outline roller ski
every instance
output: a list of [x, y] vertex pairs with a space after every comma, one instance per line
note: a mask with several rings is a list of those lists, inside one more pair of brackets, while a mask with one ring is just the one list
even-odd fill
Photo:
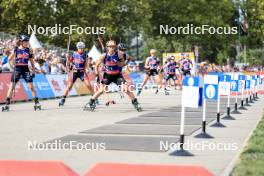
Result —
[[104, 105], [109, 106], [111, 104], [115, 104], [117, 103], [113, 100], [111, 101], [109, 101]]
[[95, 100], [91, 99], [90, 100], [84, 107], [83, 110], [86, 111], [94, 111], [96, 107], [96, 103]]
[[66, 98], [62, 98], [60, 102], [59, 103], [59, 107], [64, 106], [66, 100], [64, 99]]
[[165, 95], [168, 95], [166, 96], [170, 95], [169, 90], [165, 88], [164, 91]]
[[11, 101], [10, 102], [10, 98], [7, 98], [6, 101], [5, 106], [2, 107], [2, 112], [7, 112], [11, 109], [10, 108], [9, 106]]
[[120, 98], [123, 99], [124, 98], [124, 94], [121, 92], [119, 92]]
[[2, 112], [8, 112], [10, 110], [9, 105], [6, 105], [2, 107]]
[[132, 103], [135, 109], [139, 112], [143, 111], [142, 110], [141, 106], [140, 105], [137, 100], [138, 99], [134, 99], [133, 101], [132, 99]]
[[41, 106], [39, 102], [37, 103], [35, 103], [34, 108], [35, 112], [37, 110], [41, 110]]

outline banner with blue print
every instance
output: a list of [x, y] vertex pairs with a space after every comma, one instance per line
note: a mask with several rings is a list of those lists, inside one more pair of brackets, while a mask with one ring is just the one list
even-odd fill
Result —
[[135, 87], [136, 87], [142, 84], [144, 76], [142, 73], [131, 72], [130, 74], [129, 72], [129, 77], [130, 77]]
[[205, 75], [204, 78], [204, 87], [203, 94], [205, 99], [209, 99], [216, 100], [218, 99], [219, 90], [218, 92], [219, 76], [217, 75]]
[[[33, 78], [33, 83], [35, 90], [37, 94], [37, 97], [42, 98], [53, 98], [54, 96], [54, 94], [50, 85], [48, 81], [45, 76], [46, 75], [40, 74], [36, 74], [34, 80]], [[23, 80], [22, 79], [22, 83], [27, 95], [28, 99], [32, 99], [33, 97], [30, 90], [29, 89], [25, 81]]]

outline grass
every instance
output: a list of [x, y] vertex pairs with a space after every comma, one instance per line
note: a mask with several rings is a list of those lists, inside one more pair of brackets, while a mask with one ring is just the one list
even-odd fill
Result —
[[231, 175], [234, 176], [264, 176], [264, 116], [263, 116], [257, 127], [254, 131], [253, 134], [248, 142], [248, 143], [244, 150], [240, 156], [240, 161], [239, 161]]

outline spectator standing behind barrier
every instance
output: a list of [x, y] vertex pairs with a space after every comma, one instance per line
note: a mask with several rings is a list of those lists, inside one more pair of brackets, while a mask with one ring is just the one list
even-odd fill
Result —
[[51, 74], [61, 74], [66, 71], [66, 68], [65, 67], [62, 63], [60, 58], [59, 57], [55, 57], [51, 63], [50, 64], [51, 70]]
[[8, 58], [10, 54], [10, 50], [9, 49], [5, 49], [4, 52], [4, 53], [1, 59], [0, 65], [1, 69], [3, 72], [8, 71], [10, 71], [10, 65], [8, 61]]

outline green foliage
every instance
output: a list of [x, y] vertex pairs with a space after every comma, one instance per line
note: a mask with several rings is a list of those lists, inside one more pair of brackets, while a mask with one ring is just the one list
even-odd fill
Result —
[[264, 116], [261, 121], [259, 123], [248, 143], [245, 149], [241, 155], [239, 164], [236, 166], [232, 174], [230, 175], [235, 176], [250, 175], [254, 175], [258, 176], [264, 175], [264, 167], [263, 169], [264, 161], [264, 147], [263, 149], [264, 141]]
[[[107, 31], [103, 37], [107, 40], [112, 38], [129, 44], [136, 34], [141, 34], [143, 36], [143, 48], [139, 49], [144, 52], [139, 54], [145, 56], [150, 48], [154, 47], [158, 50], [171, 52], [180, 51], [190, 51], [193, 45], [199, 46], [200, 50], [200, 55], [202, 59], [207, 59], [213, 62], [225, 63], [225, 56], [234, 60], [236, 54], [234, 50], [238, 40], [238, 35], [212, 35], [208, 34], [200, 35], [177, 35], [160, 35], [159, 25], [180, 26], [185, 26], [192, 23], [195, 26], [208, 25], [216, 27], [233, 27], [239, 25], [234, 21], [237, 17], [237, 6], [230, 0], [159, 0], [84, 0], [80, 1], [74, 0], [7, 0], [0, 2], [0, 31], [6, 32], [12, 34], [18, 34], [27, 31], [28, 24], [46, 27], [61, 23], [61, 26], [68, 26], [74, 24], [83, 27], [106, 27]], [[242, 45], [247, 45], [247, 48], [252, 49], [260, 48], [264, 39], [264, 1], [260, 0], [247, 0], [245, 4], [240, 4], [242, 8], [246, 10], [249, 29], [244, 35], [240, 37]], [[40, 40], [57, 46], [66, 47], [67, 45], [68, 35], [47, 36], [37, 35]], [[71, 48], [73, 49], [75, 42], [80, 40], [85, 41], [88, 46], [92, 45], [97, 37], [97, 35], [79, 35], [75, 33], [71, 37]]]
[[256, 65], [254, 66], [264, 65], [264, 48], [262, 49], [250, 49], [247, 53], [247, 57], [250, 65]]

